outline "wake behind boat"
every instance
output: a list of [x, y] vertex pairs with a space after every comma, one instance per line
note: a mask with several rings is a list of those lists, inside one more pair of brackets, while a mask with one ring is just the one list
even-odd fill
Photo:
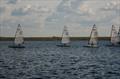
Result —
[[111, 36], [110, 40], [110, 44], [106, 46], [111, 47], [120, 47], [120, 45], [118, 43], [120, 42], [119, 39], [119, 35], [118, 37], [119, 31], [118, 33], [114, 25], [112, 25], [111, 33], [110, 38]]
[[95, 24], [94, 23], [90, 36], [90, 40], [88, 41], [88, 45], [87, 45], [83, 47], [94, 48], [98, 48], [98, 34], [97, 29]]
[[62, 37], [61, 44], [57, 45], [59, 47], [70, 47], [70, 39], [69, 34], [67, 28], [67, 26], [64, 26], [64, 31], [63, 29]]
[[23, 46], [24, 43], [23, 32], [20, 24], [18, 24], [17, 30], [15, 35], [15, 39], [13, 45], [7, 46], [10, 48], [25, 48], [24, 44]]

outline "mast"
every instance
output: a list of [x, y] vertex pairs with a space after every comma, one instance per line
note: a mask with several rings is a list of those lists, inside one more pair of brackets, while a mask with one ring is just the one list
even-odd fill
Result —
[[68, 34], [67, 26], [64, 26], [64, 29], [62, 33], [62, 39], [61, 43], [66, 44], [70, 43], [69, 32]]
[[2, 37], [1, 34], [1, 23], [0, 25], [0, 42]]
[[118, 38], [118, 34], [116, 29], [114, 25], [112, 25], [111, 33], [110, 37], [111, 35], [111, 42], [114, 46], [115, 45], [118, 43], [119, 39]]
[[120, 27], [119, 25], [118, 36], [118, 42], [120, 45]]
[[90, 35], [90, 39], [88, 43], [90, 45], [97, 45], [98, 39], [97, 40], [98, 34], [97, 29], [95, 24], [94, 24]]
[[18, 24], [17, 30], [16, 30], [14, 43], [17, 45], [20, 45], [24, 43], [23, 32], [20, 24]]
[[2, 38], [2, 32], [1, 23], [0, 25], [0, 42]]
[[0, 41], [2, 36], [1, 35], [1, 23], [0, 26]]

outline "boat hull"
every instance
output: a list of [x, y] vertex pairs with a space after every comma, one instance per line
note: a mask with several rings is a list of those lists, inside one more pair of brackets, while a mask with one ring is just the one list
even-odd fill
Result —
[[82, 47], [93, 48], [99, 48], [99, 46], [87, 45]]
[[117, 43], [120, 44], [120, 42]]
[[62, 47], [70, 47], [70, 45], [66, 45], [62, 44], [61, 45], [57, 45], [55, 46]]
[[11, 48], [25, 48], [25, 46], [21, 46], [11, 45], [7, 47]]
[[120, 45], [119, 44], [115, 45], [109, 44], [111, 45], [105, 45], [108, 47], [120, 47]]

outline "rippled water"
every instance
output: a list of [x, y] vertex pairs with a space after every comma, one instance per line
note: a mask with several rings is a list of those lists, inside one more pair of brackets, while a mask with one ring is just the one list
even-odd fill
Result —
[[58, 45], [58, 42], [52, 41], [35, 41], [33, 42], [26, 42], [26, 48], [24, 49], [14, 49], [8, 48], [8, 44], [9, 45], [12, 43], [10, 42], [0, 42], [0, 79], [120, 79], [120, 47], [105, 47], [104, 45], [108, 43], [109, 42], [101, 41], [100, 43], [100, 47], [98, 48], [87, 48], [81, 47], [88, 42], [84, 41], [76, 41], [72, 42], [72, 47], [66, 48], [61, 48], [56, 46], [57, 43]]

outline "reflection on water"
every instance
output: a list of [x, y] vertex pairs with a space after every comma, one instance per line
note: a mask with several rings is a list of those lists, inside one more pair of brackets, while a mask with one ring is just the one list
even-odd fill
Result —
[[26, 48], [24, 49], [14, 49], [8, 48], [8, 45], [12, 43], [10, 42], [1, 42], [0, 45], [0, 79], [120, 79], [120, 48], [118, 47], [105, 47], [104, 45], [108, 43], [109, 42], [101, 41], [100, 44], [101, 48], [86, 48], [82, 47], [82, 46], [87, 43], [84, 41], [78, 42], [80, 41], [72, 42], [72, 47], [68, 48], [64, 48], [56, 47], [56, 44], [59, 42], [50, 41], [38, 42], [40, 41], [36, 42], [26, 42]]

